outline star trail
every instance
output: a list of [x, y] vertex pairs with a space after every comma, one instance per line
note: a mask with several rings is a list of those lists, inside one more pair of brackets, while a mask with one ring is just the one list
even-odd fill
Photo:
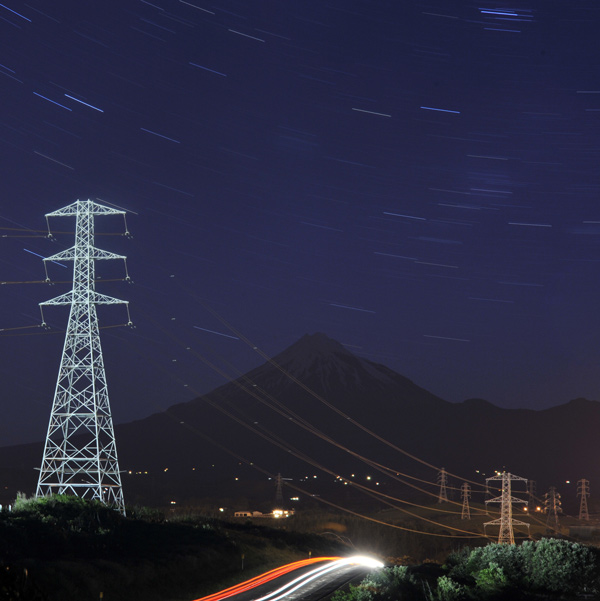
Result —
[[511, 4], [426, 1], [317, 0], [281, 2], [128, 0], [115, 4], [33, 0], [0, 5], [1, 152], [3, 176], [1, 280], [2, 305], [1, 374], [4, 416], [0, 428], [0, 445], [44, 438], [68, 313], [64, 308], [47, 308], [48, 329], [13, 331], [40, 323], [38, 303], [69, 290], [64, 268], [47, 266], [55, 285], [46, 284], [42, 259], [72, 245], [74, 224], [61, 223], [49, 240], [44, 215], [81, 198], [109, 202], [127, 210], [132, 239], [121, 235], [120, 223], [98, 218], [96, 246], [128, 257], [129, 285], [117, 265], [97, 264], [97, 292], [128, 300], [135, 329], [125, 327], [118, 306], [98, 309], [114, 421], [130, 421], [190, 399], [190, 389], [206, 392], [223, 383], [223, 376], [192, 358], [189, 348], [243, 373], [263, 361], [227, 324], [274, 355], [307, 333], [321, 331], [451, 402], [478, 396], [503, 407], [546, 408], [580, 396], [600, 400], [597, 299], [600, 293], [600, 104], [596, 60], [599, 8], [584, 0], [560, 4], [521, 1]]

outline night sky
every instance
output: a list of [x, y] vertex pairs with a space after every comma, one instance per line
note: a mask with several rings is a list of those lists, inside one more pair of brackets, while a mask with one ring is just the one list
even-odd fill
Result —
[[[0, 153], [2, 169], [1, 246], [1, 396], [0, 445], [39, 440], [45, 436], [68, 315], [67, 307], [44, 309], [50, 330], [40, 329], [38, 304], [70, 289], [71, 264], [48, 266], [54, 287], [38, 282], [46, 276], [41, 258], [73, 245], [74, 219], [51, 219], [56, 242], [44, 238], [45, 214], [85, 198], [127, 209], [131, 238], [98, 234], [97, 247], [127, 255], [132, 284], [121, 281], [97, 282], [97, 291], [128, 300], [135, 329], [107, 326], [101, 333], [114, 422], [138, 419], [207, 391], [265, 361], [252, 346], [275, 355], [306, 333], [323, 332], [365, 358], [385, 364], [449, 402], [480, 396], [502, 407], [543, 409], [580, 396], [599, 400], [600, 193], [600, 13], [595, 0], [494, 2], [382, 0], [235, 0], [71, 1], [11, 0], [0, 6]], [[122, 307], [99, 307], [101, 326], [123, 325], [127, 315]], [[97, 218], [97, 233], [122, 233], [121, 218]], [[105, 280], [123, 278], [123, 265], [115, 261], [98, 266]], [[201, 359], [219, 365], [219, 374]]]

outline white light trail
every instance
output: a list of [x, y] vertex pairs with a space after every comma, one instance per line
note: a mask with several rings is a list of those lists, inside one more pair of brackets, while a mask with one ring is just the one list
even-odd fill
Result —
[[[39, 254], [24, 248], [24, 251], [41, 258], [43, 259], [47, 258]], [[55, 261], [51, 261], [51, 262], [64, 268], [68, 268], [67, 266], [62, 264]]]
[[151, 134], [167, 140], [171, 141], [175, 143], [180, 144], [181, 142], [166, 136], [162, 135], [158, 133], [144, 128], [140, 128], [141, 130]]
[[236, 340], [239, 340], [239, 338], [208, 329], [202, 328], [198, 326], [193, 326], [193, 328], [210, 333]]
[[69, 98], [77, 102], [86, 106], [102, 113], [104, 113], [105, 112], [101, 109], [85, 102], [78, 99], [70, 95], [65, 93], [64, 95]]
[[217, 71], [200, 65], [192, 62], [188, 63], [193, 66], [210, 72], [224, 77], [227, 77], [227, 75], [223, 73]]
[[0, 4], [0, 8], [1, 7], [5, 9], [23, 19], [29, 22], [32, 22], [31, 19], [30, 19], [15, 11], [2, 4]]
[[375, 115], [380, 116], [391, 118], [391, 114], [386, 114], [372, 111], [355, 108], [352, 108], [353, 111], [367, 113]]
[[426, 221], [426, 218], [419, 217], [402, 214], [400, 214], [389, 212], [385, 212], [384, 210], [383, 215], [395, 216], [409, 219]]
[[59, 161], [39, 152], [34, 150], [34, 153], [46, 159], [58, 164], [71, 170], [75, 170], [74, 167]]
[[371, 568], [379, 568], [384, 567], [382, 563], [371, 558], [359, 556], [335, 560], [332, 564], [318, 567], [300, 576], [278, 589], [267, 595], [254, 600], [255, 601], [277, 601], [296, 591], [317, 578], [332, 571], [346, 567], [349, 565], [356, 564]]
[[347, 309], [357, 311], [375, 314], [377, 312], [370, 310], [368, 310], [356, 307], [345, 305], [333, 303], [329, 303], [330, 306], [334, 306], [334, 307]]
[[50, 102], [67, 110], [71, 112], [72, 112], [72, 109], [63, 105], [48, 98], [38, 93], [34, 92], [33, 91], [34, 95], [35, 95]]
[[468, 339], [463, 339], [457, 338], [447, 337], [432, 335], [428, 335], [424, 334], [423, 336], [429, 338], [445, 340], [453, 341], [466, 342], [470, 342], [470, 340]]
[[553, 226], [550, 224], [530, 223], [518, 222], [508, 222], [509, 225], [521, 226], [532, 227], [546, 227], [550, 228]]
[[235, 30], [229, 29], [228, 30], [228, 31], [254, 40], [259, 41], [264, 43], [265, 41], [266, 40], [257, 37], [251, 36]]
[[427, 110], [436, 111], [449, 113], [460, 114], [460, 111], [452, 110], [437, 108], [433, 107], [421, 106], [420, 108], [424, 110]]
[[203, 12], [209, 13], [210, 14], [215, 15], [216, 13], [206, 9], [200, 7], [190, 3], [183, 0], [179, 0], [179, 2], [194, 8]]

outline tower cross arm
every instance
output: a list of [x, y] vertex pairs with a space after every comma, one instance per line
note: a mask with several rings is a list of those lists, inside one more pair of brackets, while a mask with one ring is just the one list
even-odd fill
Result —
[[73, 298], [73, 292], [72, 290], [52, 299], [39, 303], [39, 307], [45, 306], [68, 305], [72, 304]]
[[107, 215], [120, 214], [125, 215], [126, 211], [116, 209], [102, 205], [101, 205], [90, 200], [85, 201], [77, 200], [69, 205], [55, 211], [45, 214], [46, 218], [51, 217], [72, 216], [76, 216], [82, 209], [86, 209], [91, 215]]
[[[89, 249], [89, 259], [118, 259], [125, 260], [126, 256], [117, 254], [94, 247], [90, 246]], [[75, 246], [43, 259], [45, 261], [72, 261], [76, 259]]]
[[[527, 500], [521, 499], [511, 496], [507, 498], [510, 503], [523, 503], [527, 504], [528, 502]], [[500, 503], [504, 500], [502, 496], [494, 498], [484, 501], [487, 503], [494, 503], [492, 502]]]
[[91, 302], [98, 304], [129, 304], [129, 301], [119, 299], [102, 294], [94, 291], [91, 295]]
[[[521, 481], [528, 482], [527, 478], [520, 477], [513, 474], [506, 474], [506, 478], [510, 479], [512, 481]], [[502, 474], [500, 475], [487, 478], [486, 477], [486, 482], [494, 480], [495, 481], [501, 481], [503, 480], [503, 476]]]
[[[97, 304], [129, 304], [129, 301], [119, 299], [112, 297], [94, 291], [88, 296], [81, 296], [81, 302]], [[72, 290], [71, 291], [49, 300], [39, 303], [39, 306], [71, 305], [74, 302], [78, 302]]]
[[[499, 518], [494, 520], [486, 522], [482, 525], [486, 526], [501, 525], [503, 524], [503, 518]], [[529, 527], [531, 525], [527, 523], [519, 520], [513, 519], [511, 521], [512, 525], [525, 526]]]

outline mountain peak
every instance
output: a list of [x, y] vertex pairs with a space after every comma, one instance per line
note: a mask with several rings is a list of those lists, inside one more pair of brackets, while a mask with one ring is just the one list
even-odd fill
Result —
[[392, 381], [388, 369], [356, 356], [339, 342], [320, 332], [312, 334], [305, 334], [296, 342], [273, 358], [271, 362], [277, 365], [290, 374], [307, 382], [315, 377], [327, 390], [340, 384], [357, 385], [369, 379], [374, 379], [382, 383]]
[[304, 358], [313, 358], [317, 356], [321, 357], [335, 353], [350, 355], [352, 354], [340, 343], [321, 332], [317, 332], [313, 334], [306, 334], [274, 358], [279, 362], [292, 357], [297, 360]]

